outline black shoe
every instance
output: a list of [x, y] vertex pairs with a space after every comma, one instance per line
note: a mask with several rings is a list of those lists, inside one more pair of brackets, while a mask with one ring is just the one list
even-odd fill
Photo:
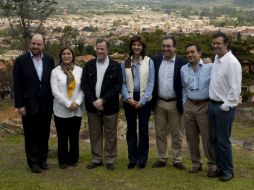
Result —
[[161, 168], [166, 166], [168, 164], [165, 162], [159, 161], [155, 161], [157, 162], [153, 163], [152, 168]]
[[190, 173], [197, 173], [201, 171], [202, 171], [202, 165], [198, 166], [200, 167], [192, 167], [191, 171], [190, 169], [189, 172]]
[[128, 169], [133, 169], [136, 165], [136, 163], [129, 163], [128, 165]]
[[179, 170], [184, 170], [187, 168], [180, 162], [178, 163], [173, 163], [173, 167], [174, 167]]
[[78, 165], [77, 162], [72, 162], [74, 163], [68, 163], [68, 166], [73, 166], [74, 167]]
[[139, 163], [137, 167], [139, 169], [144, 169], [146, 165], [145, 163]]
[[49, 169], [49, 167], [47, 163], [45, 162], [44, 162], [40, 164], [40, 168], [43, 170], [45, 170]]
[[208, 171], [207, 176], [207, 177], [214, 178], [222, 176], [224, 174], [221, 172], [222, 171], [218, 169], [214, 171]]
[[102, 162], [98, 163], [94, 163], [92, 162], [85, 167], [88, 169], [93, 169], [97, 167], [101, 166], [104, 164]]
[[229, 173], [225, 173], [219, 177], [219, 180], [224, 181], [230, 181], [234, 176], [234, 175]]
[[33, 173], [41, 173], [42, 171], [42, 170], [39, 166], [35, 165], [30, 167], [32, 168], [31, 169]]
[[59, 166], [61, 169], [65, 169], [69, 166], [66, 164], [59, 164]]
[[107, 169], [113, 171], [115, 170], [115, 164], [111, 163], [108, 163], [106, 166]]

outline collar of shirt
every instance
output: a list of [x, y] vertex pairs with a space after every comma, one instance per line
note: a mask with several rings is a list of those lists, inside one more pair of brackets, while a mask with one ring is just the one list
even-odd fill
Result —
[[163, 60], [170, 63], [172, 62], [175, 63], [176, 55], [170, 60], [166, 59], [163, 55]]
[[142, 60], [142, 56], [139, 56], [139, 60], [137, 62], [133, 60], [133, 56], [131, 56], [131, 67], [135, 65], [136, 65], [140, 64]]
[[[30, 55], [32, 59], [36, 58], [32, 53], [30, 50]], [[43, 57], [43, 53], [40, 54], [40, 59], [44, 58]]]
[[218, 60], [223, 63], [228, 57], [231, 53], [232, 54], [231, 50], [229, 50], [225, 55], [220, 58], [219, 58], [217, 54], [216, 56], [217, 60]]
[[[203, 60], [201, 58], [198, 64], [198, 68], [203, 66], [204, 64]], [[188, 61], [187, 65], [190, 67], [191, 67], [191, 65]]]
[[103, 62], [99, 62], [98, 59], [97, 57], [96, 63], [99, 64], [109, 63], [109, 57], [107, 56]]

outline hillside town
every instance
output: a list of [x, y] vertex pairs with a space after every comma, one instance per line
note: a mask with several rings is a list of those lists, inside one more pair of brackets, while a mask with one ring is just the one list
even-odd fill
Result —
[[[85, 45], [91, 45], [93, 46], [97, 38], [102, 37], [106, 37], [110, 40], [114, 41], [116, 44], [121, 43], [119, 37], [124, 36], [128, 36], [142, 32], [153, 32], [157, 30], [161, 30], [168, 34], [173, 33], [181, 33], [186, 35], [199, 34], [208, 34], [220, 30], [236, 38], [239, 34], [243, 40], [249, 37], [254, 37], [254, 26], [247, 26], [235, 27], [231, 26], [225, 27], [216, 27], [210, 24], [210, 21], [208, 17], [191, 16], [187, 19], [176, 12], [166, 13], [155, 11], [153, 11], [148, 7], [143, 6], [138, 9], [129, 9], [131, 14], [115, 14], [111, 13], [103, 14], [89, 14], [85, 15], [79, 14], [70, 14], [64, 13], [60, 15], [53, 15], [46, 19], [43, 24], [45, 28], [46, 40], [52, 42], [56, 41], [57, 42], [62, 35], [64, 27], [70, 27], [77, 30]], [[2, 63], [4, 62], [10, 63], [23, 52], [20, 50], [14, 50], [9, 48], [12, 40], [10, 36], [6, 37], [0, 37], [0, 43], [2, 48], [6, 48], [8, 50], [0, 52], [0, 59]], [[0, 17], [0, 30], [4, 30], [9, 27], [9, 23], [8, 19], [4, 17]], [[88, 61], [94, 56], [88, 55], [77, 57], [77, 63], [83, 63]], [[123, 60], [125, 55], [119, 55], [116, 51], [113, 57], [117, 60]], [[249, 67], [248, 65], [243, 67], [243, 71], [248, 73]], [[120, 5], [114, 5], [114, 9], [120, 9], [123, 5], [119, 4]], [[254, 50], [250, 50], [250, 53], [254, 54]], [[253, 87], [246, 87], [252, 91]], [[38, 24], [36, 20], [32, 25]], [[0, 68], [3, 68], [5, 65], [1, 64]], [[128, 5], [125, 5], [125, 8], [128, 9]], [[221, 19], [225, 18], [222, 14]]]
[[[228, 27], [219, 28], [209, 24], [209, 19], [204, 17], [200, 18], [197, 16], [193, 16], [187, 19], [175, 13], [167, 14], [148, 10], [144, 9], [133, 10], [131, 14], [113, 14], [85, 16], [81, 15], [71, 15], [67, 14], [61, 15], [55, 15], [47, 19], [44, 24], [47, 36], [47, 40], [51, 41], [57, 41], [62, 34], [61, 32], [57, 32], [57, 29], [62, 29], [67, 26], [71, 26], [73, 28], [78, 30], [79, 34], [87, 44], [93, 45], [97, 37], [107, 37], [116, 40], [120, 36], [126, 36], [140, 32], [152, 32], [158, 29], [162, 30], [166, 33], [183, 33], [189, 35], [194, 33], [205, 34], [220, 30], [234, 36], [240, 33], [242, 38], [245, 38], [249, 36], [254, 36], [254, 26]], [[14, 58], [22, 52], [12, 50], [4, 53], [0, 58], [4, 59]], [[9, 25], [8, 18], [0, 18], [0, 30], [8, 27]], [[0, 42], [2, 47], [7, 46], [10, 41], [9, 37], [1, 37]], [[93, 32], [85, 29], [90, 28], [96, 29]]]

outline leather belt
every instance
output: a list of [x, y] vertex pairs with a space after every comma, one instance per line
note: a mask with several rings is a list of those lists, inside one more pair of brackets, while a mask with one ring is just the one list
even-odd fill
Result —
[[206, 103], [204, 102], [209, 102], [209, 98], [204, 99], [200, 100], [199, 100], [188, 98], [188, 100], [195, 104]]
[[176, 98], [171, 98], [167, 99], [159, 97], [158, 98], [158, 99], [168, 102], [176, 101], [178, 99]]
[[223, 104], [225, 102], [221, 101], [217, 101], [210, 99], [210, 102], [214, 104]]

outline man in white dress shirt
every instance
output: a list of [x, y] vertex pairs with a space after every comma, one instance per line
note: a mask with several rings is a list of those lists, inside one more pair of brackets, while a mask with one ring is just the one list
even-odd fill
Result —
[[176, 54], [176, 41], [174, 37], [170, 36], [164, 36], [162, 43], [162, 50], [163, 54], [158, 55], [153, 58], [155, 69], [155, 84], [153, 94], [153, 105], [154, 115], [156, 134], [156, 143], [157, 147], [158, 157], [157, 161], [151, 166], [154, 168], [159, 168], [167, 166], [168, 156], [168, 150], [167, 146], [168, 142], [168, 136], [170, 133], [171, 137], [172, 157], [173, 167], [180, 170], [184, 170], [186, 168], [182, 163], [182, 146], [183, 130], [181, 124], [181, 117], [183, 112], [182, 93], [182, 85], [180, 71], [181, 67], [187, 63], [187, 60], [177, 55]]
[[241, 65], [237, 59], [232, 53], [229, 48], [229, 40], [226, 34], [218, 32], [213, 35], [213, 41], [212, 45], [216, 54], [211, 74], [211, 79], [209, 89], [209, 94], [210, 100], [208, 109], [209, 115], [209, 122], [211, 130], [212, 142], [214, 148], [215, 158], [217, 163], [218, 169], [213, 173], [215, 174], [208, 177], [218, 177], [222, 181], [228, 181], [232, 179], [234, 175], [233, 171], [232, 150], [230, 139], [232, 123], [234, 119], [237, 104], [238, 104], [241, 91], [241, 82], [242, 76], [241, 69]]

